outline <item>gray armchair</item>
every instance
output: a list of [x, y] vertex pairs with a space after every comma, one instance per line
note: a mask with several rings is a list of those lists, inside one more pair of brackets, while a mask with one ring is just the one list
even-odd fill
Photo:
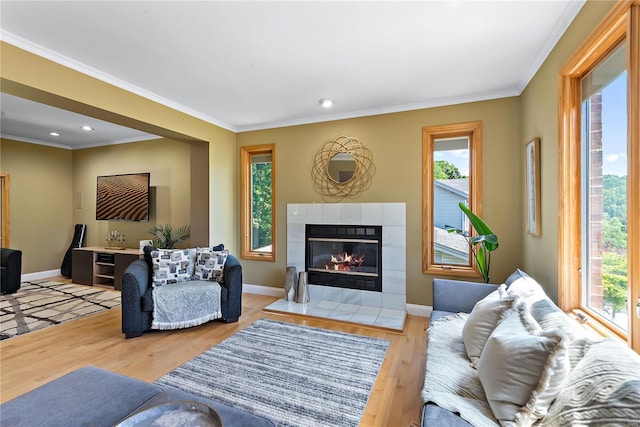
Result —
[[1, 271], [0, 284], [1, 294], [7, 294], [14, 293], [19, 290], [21, 281], [21, 271], [22, 251], [13, 249], [4, 248], [0, 248], [0, 267]]

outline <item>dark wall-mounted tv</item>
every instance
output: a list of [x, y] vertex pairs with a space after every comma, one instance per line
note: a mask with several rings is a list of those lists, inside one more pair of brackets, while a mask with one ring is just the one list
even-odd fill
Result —
[[142, 221], [149, 221], [150, 205], [150, 173], [135, 173], [97, 177], [96, 220]]

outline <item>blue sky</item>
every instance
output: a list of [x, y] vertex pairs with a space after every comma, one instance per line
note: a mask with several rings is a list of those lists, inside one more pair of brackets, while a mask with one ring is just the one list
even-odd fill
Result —
[[627, 73], [625, 72], [607, 86], [602, 89], [602, 97], [603, 111], [602, 115], [603, 127], [603, 162], [604, 174], [613, 174], [623, 176], [627, 175], [627, 108], [626, 95]]
[[455, 165], [463, 176], [468, 176], [469, 170], [469, 152], [468, 148], [463, 150], [456, 150], [438, 151], [434, 152], [434, 160], [444, 160], [449, 162]]

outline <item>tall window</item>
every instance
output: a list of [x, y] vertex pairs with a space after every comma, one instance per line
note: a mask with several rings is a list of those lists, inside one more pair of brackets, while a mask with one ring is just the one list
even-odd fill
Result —
[[559, 303], [563, 309], [581, 311], [596, 328], [627, 340], [636, 351], [640, 351], [640, 321], [636, 311], [636, 303], [640, 303], [640, 35], [639, 27], [640, 7], [630, 2], [620, 2], [561, 70], [559, 178]]
[[275, 156], [273, 144], [265, 145], [241, 147], [241, 169], [242, 205], [241, 227], [242, 231], [241, 248], [241, 258], [252, 259], [275, 261], [275, 219], [274, 200]]
[[423, 128], [423, 271], [430, 274], [481, 277], [476, 269], [469, 245], [464, 236], [448, 231], [455, 229], [468, 234], [472, 232], [470, 225], [459, 206], [460, 202], [465, 203], [475, 214], [480, 214], [481, 202], [481, 122], [471, 122], [443, 126], [427, 127]]
[[582, 134], [583, 148], [581, 169], [582, 181], [582, 256], [583, 260], [582, 277], [582, 304], [623, 330], [628, 332], [628, 319], [627, 206], [627, 94], [626, 45], [624, 43], [582, 79]]

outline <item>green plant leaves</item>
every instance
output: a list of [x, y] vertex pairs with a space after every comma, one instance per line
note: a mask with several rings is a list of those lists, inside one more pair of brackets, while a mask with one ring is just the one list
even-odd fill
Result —
[[148, 233], [153, 235], [153, 245], [158, 248], [167, 249], [172, 249], [180, 242], [187, 239], [191, 236], [191, 229], [189, 225], [185, 225], [174, 230], [170, 224], [157, 224], [147, 230]]
[[[496, 250], [499, 245], [498, 238], [483, 220], [472, 212], [463, 202], [459, 202], [459, 207], [466, 215], [478, 235], [470, 237], [466, 236], [470, 244], [471, 249], [476, 261], [477, 268], [486, 283], [489, 283], [489, 275], [491, 252]], [[451, 232], [457, 232], [461, 234], [460, 230], [448, 230]]]

